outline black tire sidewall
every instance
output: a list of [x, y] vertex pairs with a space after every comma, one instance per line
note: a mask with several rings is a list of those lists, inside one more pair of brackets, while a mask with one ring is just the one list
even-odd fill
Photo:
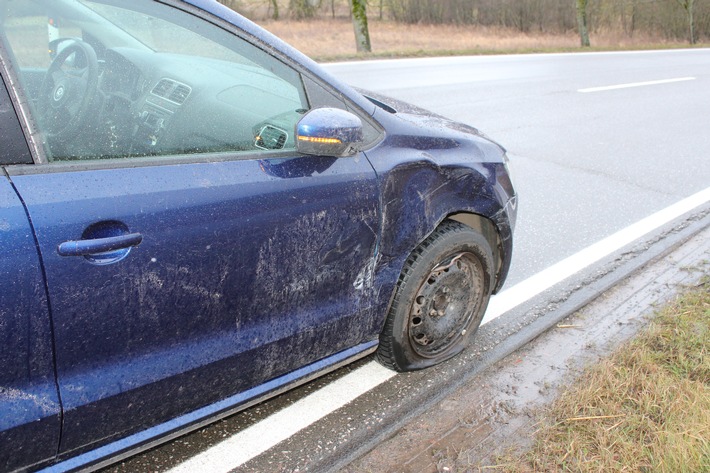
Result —
[[[392, 318], [385, 328], [390, 328], [391, 332], [382, 335], [392, 337], [392, 354], [395, 369], [399, 371], [411, 371], [429, 367], [453, 357], [466, 347], [471, 336], [477, 331], [488, 303], [492, 286], [492, 252], [486, 239], [471, 228], [457, 222], [447, 221], [438, 227], [412, 254], [406, 262], [402, 277], [398, 285], [397, 292], [388, 316]], [[412, 305], [421, 285], [435, 267], [448, 257], [463, 251], [471, 253], [481, 264], [484, 274], [482, 297], [477, 312], [473, 314], [466, 327], [466, 333], [459, 338], [456, 343], [432, 357], [421, 356], [412, 348], [409, 333], [409, 319]]]

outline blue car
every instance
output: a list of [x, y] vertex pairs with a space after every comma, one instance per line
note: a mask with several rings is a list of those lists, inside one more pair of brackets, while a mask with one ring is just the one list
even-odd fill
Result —
[[333, 78], [312, 61], [231, 10], [211, 0], [0, 0], [0, 242], [0, 471], [92, 469], [232, 413], [371, 353], [394, 371], [420, 370], [461, 352], [478, 327], [491, 294], [502, 288], [510, 263], [517, 204], [504, 149], [470, 127], [390, 99], [354, 90]]

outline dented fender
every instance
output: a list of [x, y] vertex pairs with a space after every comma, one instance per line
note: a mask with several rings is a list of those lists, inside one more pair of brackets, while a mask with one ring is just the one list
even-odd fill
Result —
[[[475, 129], [433, 115], [417, 115], [409, 113], [390, 114], [378, 111], [376, 118], [385, 123], [387, 131], [394, 130], [379, 145], [366, 153], [378, 176], [381, 200], [381, 231], [377, 264], [375, 268], [375, 284], [381, 289], [377, 303], [384, 320], [399, 275], [409, 254], [445, 219], [451, 218], [473, 227], [487, 237], [496, 256], [497, 264], [493, 292], [499, 291], [507, 276], [512, 256], [512, 237], [517, 215], [517, 198], [508, 174], [505, 151], [501, 146], [478, 133]], [[483, 232], [483, 226], [491, 227], [493, 231]]]

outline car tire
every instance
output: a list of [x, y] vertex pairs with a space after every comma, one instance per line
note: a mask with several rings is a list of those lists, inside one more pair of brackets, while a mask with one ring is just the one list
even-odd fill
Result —
[[377, 357], [381, 364], [397, 371], [410, 371], [423, 369], [449, 359], [463, 350], [479, 326], [487, 306], [492, 288], [493, 260], [492, 251], [486, 238], [470, 228], [458, 222], [446, 220], [412, 252], [405, 264], [398, 281], [395, 294], [380, 338]]

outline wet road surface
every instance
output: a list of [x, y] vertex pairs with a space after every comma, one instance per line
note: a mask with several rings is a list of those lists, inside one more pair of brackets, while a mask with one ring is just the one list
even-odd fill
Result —
[[[710, 186], [710, 135], [705, 128], [710, 107], [710, 49], [676, 51], [464, 57], [392, 60], [330, 64], [326, 67], [332, 74], [350, 84], [404, 100], [476, 127], [508, 148], [520, 205], [519, 221], [515, 236], [515, 254], [508, 287], [618, 230], [681, 199]], [[641, 83], [672, 78], [687, 78], [691, 80], [586, 93], [578, 92], [591, 87]]]

